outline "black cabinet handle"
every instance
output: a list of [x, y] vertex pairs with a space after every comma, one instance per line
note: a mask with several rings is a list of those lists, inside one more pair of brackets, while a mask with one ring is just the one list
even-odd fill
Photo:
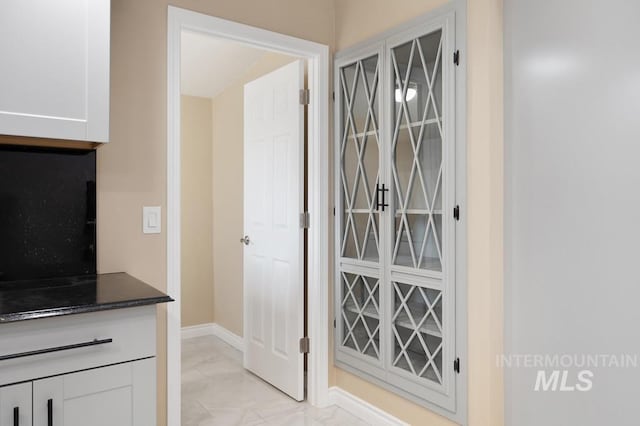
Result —
[[85, 347], [100, 345], [109, 343], [113, 342], [113, 339], [109, 338], [100, 340], [96, 339], [92, 341], [69, 345], [37, 350], [25, 352], [6, 355], [0, 356], [0, 361], [32, 356], [49, 353], [63, 351]]
[[13, 425], [15, 426], [19, 426], [19, 407], [14, 407], [13, 412]]
[[51, 399], [50, 398], [47, 402], [48, 422], [48, 426], [53, 426], [53, 400]]

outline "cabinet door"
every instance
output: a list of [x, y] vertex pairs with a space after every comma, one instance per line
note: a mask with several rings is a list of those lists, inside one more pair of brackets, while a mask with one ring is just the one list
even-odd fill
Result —
[[104, 142], [108, 141], [109, 107], [110, 0], [3, 0], [0, 4], [0, 54], [2, 58], [0, 73], [0, 132], [4, 134]]
[[114, 426], [155, 426], [155, 359], [143, 360], [106, 367], [35, 381], [33, 385], [33, 413], [35, 426]]
[[386, 331], [389, 338], [388, 357], [389, 383], [452, 411], [456, 408], [456, 374], [453, 367], [456, 355], [455, 270], [455, 220], [452, 213], [456, 201], [455, 79], [452, 57], [455, 43], [454, 23], [455, 14], [451, 12], [432, 20], [427, 24], [412, 28], [387, 39], [389, 72], [387, 79], [387, 89], [395, 95], [388, 105], [391, 124], [389, 131], [389, 152], [391, 175], [391, 230], [387, 248], [389, 262], [387, 272], [389, 285], [386, 289], [391, 320]]
[[336, 234], [337, 273], [336, 282], [336, 358], [339, 364], [356, 365], [370, 374], [382, 377], [383, 355], [381, 332], [383, 319], [380, 278], [384, 255], [382, 250], [384, 237], [380, 225], [384, 204], [383, 177], [380, 172], [384, 163], [381, 136], [381, 117], [382, 45], [374, 45], [352, 55], [336, 58], [336, 89], [337, 93], [336, 124], [336, 193], [337, 197]]
[[32, 426], [32, 382], [15, 385], [0, 387], [0, 425], [5, 426]]

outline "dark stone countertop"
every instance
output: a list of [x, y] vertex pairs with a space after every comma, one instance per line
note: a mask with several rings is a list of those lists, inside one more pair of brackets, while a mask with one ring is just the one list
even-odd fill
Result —
[[174, 299], [147, 284], [125, 273], [104, 274], [22, 281], [0, 282], [0, 324], [18, 321], [58, 316], [124, 308], [170, 302]]

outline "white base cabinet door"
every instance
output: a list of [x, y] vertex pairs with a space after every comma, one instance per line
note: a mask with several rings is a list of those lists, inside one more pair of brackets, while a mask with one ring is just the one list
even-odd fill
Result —
[[15, 385], [0, 387], [0, 426], [32, 426], [32, 383], [28, 382]]
[[152, 426], [156, 425], [155, 410], [155, 358], [131, 362], [33, 381], [33, 426], [114, 426]]

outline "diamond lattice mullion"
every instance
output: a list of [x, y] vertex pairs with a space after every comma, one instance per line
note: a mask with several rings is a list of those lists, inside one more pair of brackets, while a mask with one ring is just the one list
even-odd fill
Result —
[[353, 285], [353, 281], [351, 284], [347, 276], [344, 272], [342, 272], [343, 280], [346, 285], [347, 289], [347, 294], [343, 296], [341, 303], [341, 307], [345, 308], [348, 301], [349, 296], [352, 292]]
[[431, 232], [434, 236], [434, 240], [436, 240], [436, 245], [440, 261], [442, 263], [442, 258], [439, 246], [437, 242], [437, 236], [435, 227], [435, 223], [433, 219], [433, 215], [434, 214], [430, 213], [426, 215], [428, 217], [427, 221], [427, 225], [423, 239], [421, 247], [420, 255], [418, 264], [418, 268], [420, 268], [422, 264], [422, 260], [424, 255], [425, 250], [428, 244], [428, 237]]
[[352, 292], [352, 285], [354, 284], [349, 284], [349, 281], [346, 275], [343, 272], [343, 279], [347, 286], [347, 290], [348, 294], [344, 298], [342, 302], [342, 308], [341, 312], [343, 319], [347, 326], [347, 334], [344, 338], [342, 344], [345, 345], [350, 336], [354, 342], [356, 347], [358, 347], [357, 341], [353, 333], [353, 329], [357, 320], [357, 316], [353, 323], [355, 324], [351, 324], [346, 314], [346, 306], [349, 296]]
[[[441, 334], [443, 334], [443, 330], [441, 321], [440, 320], [436, 314], [434, 310], [434, 308], [442, 298], [442, 292], [439, 292], [438, 296], [434, 299], [434, 301], [430, 303], [428, 311], [426, 315], [430, 313], [436, 324]], [[424, 293], [422, 294], [423, 298], [427, 299], [426, 295]]]
[[440, 65], [442, 54], [442, 35], [441, 37], [438, 48], [430, 82], [429, 83], [430, 98], [432, 103], [433, 108], [436, 122], [441, 136], [441, 140], [444, 141], [444, 133], [442, 127], [441, 119], [441, 115], [438, 110], [432, 88], [434, 83], [437, 76], [437, 72]]
[[354, 335], [353, 330], [355, 327], [358, 318], [355, 319], [353, 325], [350, 322], [344, 310], [342, 312], [343, 319], [344, 321], [347, 325], [347, 334], [342, 343], [343, 346], [346, 346], [346, 342], [351, 338], [351, 339], [354, 343], [356, 350], [360, 351], [358, 342]]
[[373, 289], [370, 288], [367, 282], [367, 290], [372, 297], [371, 300], [375, 308], [378, 315], [380, 311], [379, 306], [376, 300], [375, 296], [375, 292], [378, 290], [379, 286], [379, 280], [376, 280], [376, 284], [373, 287]]
[[[342, 311], [343, 319], [347, 324], [348, 332], [348, 336], [351, 336], [359, 353], [361, 351], [359, 345], [355, 336], [353, 332], [358, 322], [360, 315], [356, 314], [356, 317], [352, 325], [345, 313], [346, 309], [345, 308], [347, 302], [344, 302]], [[350, 285], [347, 277], [343, 273], [347, 286], [349, 295], [354, 302], [355, 306], [359, 311], [359, 306], [353, 293], [353, 289], [358, 279], [358, 275], [355, 275], [353, 280]], [[342, 344], [345, 345], [346, 337]]]
[[[342, 141], [341, 154], [344, 158], [346, 144], [348, 140], [349, 131], [351, 127], [348, 124], [348, 115], [355, 97], [350, 95], [346, 80], [346, 76], [343, 68], [341, 71], [341, 84], [343, 92], [343, 95], [346, 101], [346, 109], [344, 119], [345, 121]], [[356, 89], [355, 88], [352, 83], [352, 90]]]
[[[352, 212], [352, 199], [349, 193], [348, 183], [344, 169], [346, 146], [348, 142], [348, 138], [349, 126], [345, 125], [345, 128], [342, 142], [341, 155], [342, 160], [341, 175], [343, 184], [344, 196], [347, 206], [346, 205], [347, 215], [347, 222], [345, 225], [345, 231], [342, 244], [342, 253], [344, 256], [350, 227], [352, 231], [352, 237], [354, 240], [354, 245], [356, 248], [356, 252], [359, 256], [359, 251], [355, 229], [355, 223]], [[346, 76], [343, 67], [341, 70], [341, 84], [346, 102], [347, 106], [347, 110], [350, 110], [352, 101], [346, 82]]]
[[[408, 86], [410, 74], [415, 56], [415, 48], [418, 41], [414, 40], [409, 59], [407, 73], [403, 86], [403, 95], [401, 99], [401, 103], [413, 153], [413, 159], [412, 166], [405, 194], [405, 198], [402, 204], [402, 217], [405, 222], [408, 241], [414, 267], [418, 268], [418, 262], [416, 258], [413, 246], [413, 237], [411, 234], [411, 229], [408, 225], [408, 221], [406, 217], [406, 208], [409, 204], [409, 200], [413, 192], [413, 188], [416, 172], [419, 179], [423, 197], [428, 211], [430, 208], [424, 178], [419, 161], [419, 153], [422, 143], [421, 137], [417, 142], [413, 133], [411, 119], [409, 113], [409, 109], [406, 100], [406, 90]], [[422, 121], [420, 134], [425, 124]], [[397, 63], [393, 63], [397, 74]], [[395, 144], [397, 145], [397, 139]]]
[[[395, 161], [392, 161], [392, 172], [396, 191], [397, 201], [400, 209], [404, 209], [404, 204], [403, 189], [399, 181], [399, 178]], [[402, 119], [403, 113], [401, 109], [396, 119], [396, 122], [394, 128], [394, 134], [392, 140], [392, 152], [396, 152], [397, 145], [399, 136], [400, 126]], [[399, 77], [399, 71], [396, 58], [395, 52], [396, 51], [392, 50], [392, 61], [394, 69], [394, 73], [396, 78], [396, 83], [398, 86], [402, 86], [402, 83]], [[394, 260], [395, 262], [395, 255]]]
[[[379, 328], [379, 321], [377, 326], [372, 333], [371, 329], [370, 331], [367, 321], [365, 320], [364, 311], [365, 307], [367, 306], [373, 296], [374, 295], [369, 291], [369, 295], [362, 307], [359, 313], [359, 317], [367, 333], [368, 338], [367, 342], [363, 348], [361, 352], [365, 353], [367, 349], [372, 342], [375, 335]], [[377, 349], [374, 344], [374, 350], [379, 358], [379, 354]], [[363, 281], [367, 281], [363, 276], [362, 279]]]
[[[401, 349], [399, 353], [393, 361], [393, 365], [396, 366], [401, 358], [404, 358], [413, 373], [413, 374], [417, 374], [409, 357], [405, 349], [408, 344], [408, 342], [406, 346], [402, 341], [401, 337], [400, 337], [396, 327], [394, 326], [392, 330], [399, 345]], [[406, 341], [411, 343], [411, 337]]]
[[367, 349], [371, 346], [374, 350], [376, 354], [376, 357], [379, 359], [380, 355], [378, 347], [375, 342], [375, 336], [378, 332], [380, 328], [380, 324], [378, 322], [378, 324], [371, 335], [370, 335], [366, 344], [364, 348], [363, 349], [363, 353], [366, 353]]
[[[425, 104], [422, 120], [423, 126], [428, 116], [428, 110], [431, 98], [433, 97], [433, 93], [432, 88], [433, 82], [432, 78], [437, 70], [437, 61], [434, 65], [434, 74], [429, 73], [428, 67], [421, 44], [422, 43], [418, 43], [418, 51], [422, 66], [425, 76], [425, 80], [427, 84], [428, 92], [427, 98]], [[436, 57], [436, 61], [438, 60]]]
[[[352, 86], [351, 98], [349, 104], [348, 115], [353, 135], [353, 139], [358, 157], [358, 162], [352, 191], [351, 202], [352, 207], [354, 206], [358, 192], [358, 188], [361, 182], [364, 186], [364, 191], [366, 200], [370, 212], [372, 205], [371, 195], [369, 192], [369, 186], [365, 168], [363, 162], [363, 158], [366, 147], [366, 128], [362, 135], [362, 140], [359, 140], [353, 114], [354, 103], [358, 86], [359, 76], [363, 73], [360, 71], [363, 67], [362, 62], [358, 61], [356, 64], [356, 71], [354, 75], [354, 80]], [[354, 235], [357, 241], [356, 245], [357, 251], [358, 259], [363, 260], [368, 242], [368, 236], [371, 226], [371, 211], [369, 215], [363, 236], [364, 241], [360, 242], [358, 238]], [[374, 237], [377, 241], [377, 231], [374, 231]], [[367, 86], [363, 80], [363, 86]], [[353, 228], [355, 231], [355, 221]]]
[[431, 365], [434, 371], [435, 372], [440, 383], [443, 381], [441, 373], [434, 360], [435, 358], [442, 349], [443, 347], [443, 343], [441, 342], [428, 360], [427, 362], [418, 375], [420, 377], [423, 375], [430, 365]]
[[[358, 182], [361, 180], [365, 188], [365, 196], [368, 207], [368, 218], [365, 232], [363, 235], [364, 240], [362, 243], [360, 257], [361, 261], [366, 252], [366, 248], [368, 244], [368, 236], [371, 229], [373, 227], [374, 237], [377, 246], [378, 244], [378, 236], [372, 211], [373, 207], [373, 201], [372, 194], [370, 194], [369, 189], [368, 179], [363, 161], [366, 147], [366, 133], [364, 133], [362, 142], [360, 144], [356, 143], [358, 154], [358, 162], [355, 181]], [[376, 182], [378, 176], [376, 174]], [[354, 191], [357, 191], [357, 187]]]
[[[434, 319], [441, 333], [442, 333], [442, 328], [439, 320], [432, 309], [438, 302], [441, 299], [442, 293], [440, 292], [434, 301], [430, 302], [423, 288], [419, 288], [419, 292], [428, 309], [421, 320], [418, 326], [418, 330], [423, 325], [430, 316]], [[422, 347], [426, 354], [428, 359], [428, 361], [418, 375], [421, 376], [425, 372], [429, 365], [431, 364], [441, 383], [442, 379], [434, 359], [442, 346], [442, 341], [433, 353], [430, 351], [426, 342], [420, 333], [417, 334]]]
[[[367, 148], [369, 127], [371, 123], [376, 140], [376, 148], [379, 148], [379, 144], [378, 131], [372, 106], [374, 100], [377, 83], [379, 65], [376, 65], [376, 70], [374, 74], [374, 83], [373, 95], [370, 94], [369, 88], [369, 84], [363, 62], [359, 61], [359, 66], [360, 76], [362, 80], [362, 86], [367, 104], [367, 116], [359, 145], [358, 168], [356, 175], [356, 179], [360, 178], [365, 188], [365, 195], [369, 213], [366, 229], [363, 235], [364, 240], [362, 244], [361, 256], [364, 257], [369, 241], [369, 233], [373, 228], [374, 239], [376, 244], [376, 248], [379, 254], [379, 239], [373, 211], [374, 205], [374, 199], [373, 195], [370, 191], [369, 181], [363, 161], [366, 148]], [[380, 175], [376, 172], [376, 184]], [[351, 112], [354, 106], [351, 105]]]
[[344, 231], [343, 239], [341, 248], [341, 252], [343, 256], [345, 255], [346, 245], [348, 237], [352, 219], [352, 206], [350, 198], [348, 192], [348, 185], [346, 177], [344, 170], [344, 165], [341, 168], [341, 178], [343, 186], [343, 195], [346, 203], [345, 209], [347, 212], [347, 216]]
[[[356, 148], [356, 151], [359, 155], [359, 147], [357, 141], [357, 132], [353, 116], [353, 106], [357, 89], [358, 75], [358, 69], [361, 63], [357, 61], [350, 93], [346, 85], [346, 81], [343, 80], [343, 87], [344, 95], [347, 100], [347, 115], [353, 136], [353, 142]], [[356, 171], [350, 198], [350, 205], [348, 210], [349, 218], [351, 222], [351, 226], [357, 258], [361, 260], [364, 254], [360, 246], [354, 217], [352, 211], [355, 203], [359, 179], [358, 171]], [[349, 143], [348, 132], [348, 126], [345, 126], [345, 137], [344, 144]], [[344, 77], [344, 68], [342, 73]]]
[[[441, 266], [443, 261], [442, 250], [439, 242], [439, 238], [433, 217], [433, 212], [429, 216], [429, 224], [428, 228], [431, 228], [434, 236], [434, 240], [438, 254]], [[432, 202], [434, 203], [439, 190], [440, 184], [442, 177], [442, 163], [439, 169], [438, 177], [436, 181], [436, 188], [434, 192], [434, 197]], [[422, 251], [426, 246], [427, 242], [426, 237], [426, 232], [425, 235], [425, 242], [424, 240], [423, 245]]]
[[[413, 154], [413, 158], [412, 167], [407, 185], [407, 189], [405, 195], [404, 207], [406, 208], [409, 204], [409, 200], [412, 193], [416, 172], [418, 175], [427, 209], [430, 210], [424, 179], [420, 165], [419, 158], [419, 153], [422, 143], [421, 138], [416, 141], [411, 127], [411, 123], [408, 111], [408, 106], [404, 97], [402, 100], [402, 105], [405, 112], [404, 114]], [[425, 123], [422, 121], [420, 133], [421, 133]]]
[[[400, 343], [402, 353], [406, 353], [406, 348], [408, 347], [415, 337], [418, 330], [417, 326], [409, 308], [406, 302], [410, 298], [414, 291], [418, 287], [414, 286], [410, 286], [410, 290], [408, 291], [406, 296], [403, 296], [399, 289], [397, 283], [394, 283], [397, 295], [400, 296], [400, 306], [393, 317], [392, 321], [395, 321], [400, 313], [403, 311], [407, 314], [407, 316], [411, 323], [413, 330], [407, 341], [403, 344], [402, 340], [398, 338], [398, 342]], [[398, 359], [401, 357], [398, 355], [393, 363], [396, 364]], [[395, 329], [395, 324], [393, 328]]]
[[372, 130], [376, 138], [376, 141], [379, 146], [378, 128], [375, 115], [373, 108], [373, 103], [375, 102], [375, 98], [377, 87], [379, 65], [377, 63], [374, 75], [372, 90], [369, 89], [369, 84], [363, 64], [360, 68], [363, 84], [363, 88], [365, 92], [365, 96], [367, 103], [367, 115], [363, 132], [365, 136], [369, 129], [369, 125], [371, 124]]

